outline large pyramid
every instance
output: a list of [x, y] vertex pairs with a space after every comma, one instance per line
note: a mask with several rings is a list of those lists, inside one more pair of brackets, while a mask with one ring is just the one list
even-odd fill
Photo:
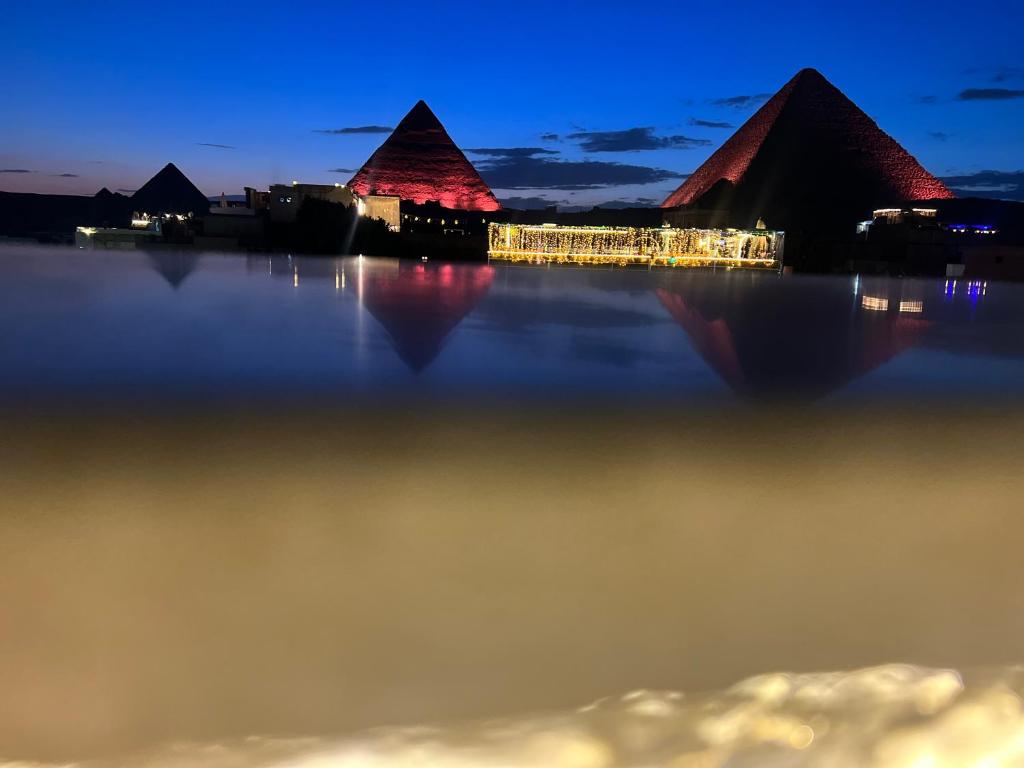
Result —
[[724, 212], [716, 223], [751, 227], [759, 216], [771, 227], [781, 228], [814, 223], [846, 222], [869, 216], [872, 208], [912, 201], [954, 197], [944, 184], [925, 170], [913, 157], [830, 82], [814, 69], [804, 69], [791, 79], [662, 204], [663, 209], [682, 206]]
[[169, 163], [132, 195], [131, 200], [134, 210], [153, 214], [160, 213], [206, 213], [209, 208], [209, 201], [191, 181], [172, 163]]
[[478, 211], [498, 210], [500, 205], [486, 183], [452, 140], [430, 108], [421, 99], [351, 180], [348, 186], [359, 195], [373, 194], [392, 195], [420, 204], [433, 200], [448, 208]]

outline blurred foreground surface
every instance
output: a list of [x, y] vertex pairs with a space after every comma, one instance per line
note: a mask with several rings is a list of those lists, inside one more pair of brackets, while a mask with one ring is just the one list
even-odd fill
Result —
[[1021, 499], [1024, 495], [1024, 287], [1008, 285], [731, 274], [556, 270], [183, 254], [121, 254], [3, 248], [0, 265], [0, 765], [292, 767], [326, 766], [858, 766], [1003, 768], [1024, 763], [1020, 662], [1024, 631]]
[[[809, 678], [806, 696], [772, 681], [748, 706], [712, 694], [713, 708], [659, 696], [603, 705], [596, 714], [523, 716], [505, 730], [486, 723], [345, 739], [361, 729], [556, 711], [636, 689], [714, 690], [771, 670], [841, 670], [900, 661], [940, 668], [988, 668], [1019, 660], [1024, 637], [1022, 534], [1021, 413], [847, 413], [804, 419], [798, 413], [674, 414], [652, 411], [584, 418], [535, 409], [526, 412], [243, 412], [156, 416], [115, 412], [7, 417], [0, 449], [4, 481], [0, 545], [0, 753], [9, 759], [132, 765], [661, 765], [808, 765], [1017, 765], [956, 761], [943, 743], [1004, 751], [1021, 740], [1019, 678], [1003, 670], [1006, 684], [961, 695], [949, 673], [853, 676], [842, 694]], [[913, 763], [921, 750], [939, 762]], [[751, 762], [728, 762], [750, 748]], [[833, 753], [837, 762], [806, 762]], [[822, 716], [837, 728], [822, 734]]]

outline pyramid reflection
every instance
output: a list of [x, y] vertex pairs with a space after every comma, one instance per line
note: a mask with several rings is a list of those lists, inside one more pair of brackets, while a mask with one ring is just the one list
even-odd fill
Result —
[[691, 280], [656, 290], [658, 299], [689, 337], [696, 351], [732, 390], [744, 397], [813, 400], [824, 396], [869, 373], [916, 344], [931, 322], [923, 317], [923, 303], [903, 301], [898, 297], [851, 295], [846, 281], [823, 281], [813, 292], [786, 280], [733, 275], [722, 281]]
[[486, 295], [493, 281], [494, 269], [485, 265], [432, 265], [391, 262], [363, 267], [361, 278], [361, 293], [363, 305], [386, 330], [398, 355], [413, 370], [418, 372], [430, 365], [440, 352], [448, 336]]

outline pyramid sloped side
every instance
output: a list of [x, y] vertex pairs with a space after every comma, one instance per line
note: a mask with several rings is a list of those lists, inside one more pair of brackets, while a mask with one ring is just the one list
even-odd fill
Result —
[[448, 208], [481, 211], [499, 210], [500, 205], [488, 186], [426, 105], [420, 101], [349, 182], [350, 188], [359, 195], [372, 194], [392, 195], [421, 204], [433, 200]]
[[210, 202], [193, 183], [173, 164], [169, 163], [134, 193], [131, 197], [132, 204], [139, 210], [154, 213], [160, 212], [171, 213], [205, 213], [209, 208]]
[[787, 101], [798, 79], [794, 77], [750, 118], [717, 150], [673, 193], [662, 203], [662, 207], [667, 208], [691, 204], [722, 180], [737, 184], [760, 148]]
[[722, 179], [740, 189], [732, 204], [764, 210], [789, 211], [833, 194], [844, 203], [859, 209], [874, 204], [953, 197], [945, 185], [922, 167], [917, 160], [839, 90], [814, 70], [804, 70], [791, 80], [662, 205], [666, 207], [695, 204]]

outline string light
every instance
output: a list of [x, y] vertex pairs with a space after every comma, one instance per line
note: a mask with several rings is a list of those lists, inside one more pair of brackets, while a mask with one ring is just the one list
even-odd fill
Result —
[[518, 262], [600, 264], [644, 264], [662, 266], [720, 266], [770, 269], [778, 267], [782, 248], [782, 233], [763, 230], [707, 230], [664, 227], [652, 228], [497, 224], [488, 225], [489, 241], [489, 255], [492, 259]]

